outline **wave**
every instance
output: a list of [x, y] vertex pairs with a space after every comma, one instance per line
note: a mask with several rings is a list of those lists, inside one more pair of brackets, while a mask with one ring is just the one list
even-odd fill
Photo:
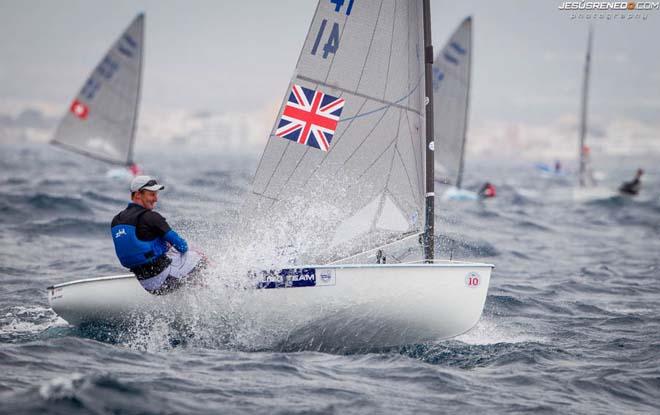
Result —
[[67, 326], [66, 322], [57, 316], [53, 310], [49, 308], [38, 306], [25, 307], [21, 306], [14, 306], [1, 311], [0, 322], [0, 342], [4, 343], [23, 342], [33, 340], [37, 338], [47, 330], [53, 327], [62, 327]]
[[7, 396], [3, 400], [3, 409], [9, 413], [53, 413], [57, 414], [80, 413], [142, 413], [146, 414], [168, 412], [172, 412], [172, 408], [168, 408], [167, 399], [149, 397], [148, 389], [144, 389], [138, 382], [130, 382], [122, 381], [110, 374], [100, 373], [85, 374], [79, 373], [62, 374], [37, 386], [32, 387], [26, 391]]
[[430, 343], [410, 345], [399, 348], [397, 352], [405, 356], [433, 365], [456, 367], [463, 369], [472, 369], [480, 367], [499, 366], [505, 366], [511, 364], [535, 365], [545, 359], [549, 360], [566, 355], [563, 351], [540, 343], [532, 342], [509, 343], [505, 342], [479, 345], [467, 344], [457, 341], [449, 341], [440, 343]]
[[39, 235], [62, 236], [66, 236], [84, 238], [94, 238], [103, 237], [109, 235], [110, 229], [110, 222], [99, 222], [92, 220], [73, 218], [58, 218], [50, 221], [33, 222], [26, 224], [20, 225], [18, 229], [22, 232], [28, 235]]
[[30, 215], [43, 214], [44, 212], [53, 213], [78, 214], [91, 214], [93, 211], [84, 199], [77, 197], [52, 195], [44, 193], [39, 193], [20, 195], [8, 193], [0, 193], [0, 200], [4, 200], [4, 206], [16, 210], [24, 211]]
[[[125, 199], [115, 198], [108, 196], [104, 192], [103, 194], [92, 191], [86, 191], [82, 193], [85, 198], [96, 202], [100, 202], [113, 205], [125, 205], [128, 201]], [[128, 191], [127, 194], [128, 197]]]

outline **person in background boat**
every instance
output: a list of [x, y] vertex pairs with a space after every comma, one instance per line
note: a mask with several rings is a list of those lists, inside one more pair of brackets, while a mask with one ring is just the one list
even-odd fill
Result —
[[128, 167], [129, 172], [135, 177], [141, 174], [142, 172], [142, 171], [138, 164], [134, 163], [131, 163]]
[[496, 189], [494, 185], [489, 182], [487, 182], [483, 184], [478, 193], [479, 197], [483, 199], [486, 198], [491, 198], [496, 196]]
[[557, 174], [561, 172], [561, 162], [559, 160], [555, 160], [554, 169], [555, 169], [555, 173], [557, 173]]
[[194, 279], [205, 266], [205, 261], [199, 253], [190, 250], [185, 239], [171, 228], [164, 217], [154, 210], [158, 199], [158, 192], [165, 187], [149, 176], [137, 176], [130, 183], [131, 201], [125, 209], [113, 218], [111, 227], [115, 250], [121, 264], [133, 272], [144, 289], [153, 294], [166, 294], [182, 286], [185, 282]]
[[638, 169], [635, 176], [633, 180], [624, 183], [620, 186], [619, 191], [624, 194], [633, 195], [637, 195], [641, 188], [641, 177], [644, 173], [643, 169], [639, 168]]

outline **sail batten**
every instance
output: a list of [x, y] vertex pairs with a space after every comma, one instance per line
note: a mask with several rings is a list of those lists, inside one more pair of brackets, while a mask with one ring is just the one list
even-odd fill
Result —
[[[352, 91], [333, 84], [331, 84], [312, 78], [298, 75], [296, 78], [297, 79], [314, 83], [320, 86], [324, 86], [337, 91], [354, 95], [354, 96], [364, 98], [372, 101], [379, 102], [386, 105], [383, 107], [378, 109], [378, 111], [391, 107], [395, 107], [420, 114], [422, 114], [415, 108], [409, 107], [399, 104], [399, 103], [404, 100], [415, 91], [410, 91], [408, 95], [401, 97], [395, 101], [390, 101]], [[353, 118], [339, 120], [341, 122], [345, 122]], [[361, 114], [362, 117], [370, 114]]]
[[144, 14], [139, 14], [116, 41], [92, 72], [74, 99], [69, 109], [58, 126], [51, 142], [71, 151], [114, 164], [130, 165], [133, 161], [133, 150], [140, 95], [144, 36]]

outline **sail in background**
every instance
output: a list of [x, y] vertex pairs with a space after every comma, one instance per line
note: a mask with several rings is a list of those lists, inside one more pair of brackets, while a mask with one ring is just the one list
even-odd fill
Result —
[[584, 76], [583, 80], [581, 102], [581, 113], [579, 135], [579, 186], [584, 186], [588, 184], [595, 184], [592, 176], [588, 169], [590, 169], [589, 163], [590, 151], [586, 144], [587, 124], [588, 89], [589, 85], [590, 69], [592, 42], [592, 30], [590, 26], [588, 37], [588, 41], [587, 50], [585, 58]]
[[438, 53], [434, 61], [432, 70], [433, 80], [435, 159], [435, 180], [461, 187], [464, 159], [468, 112], [472, 50], [472, 20], [469, 16], [460, 24], [447, 43]]
[[281, 241], [294, 240], [296, 235], [307, 235], [297, 245], [298, 253], [305, 252], [309, 261], [325, 262], [339, 253], [334, 248], [352, 243], [354, 248], [367, 250], [380, 243], [421, 231], [424, 225], [424, 59], [422, 2], [415, 0], [366, 0], [354, 1], [320, 0], [276, 122], [256, 171], [251, 194], [243, 213], [252, 218], [267, 218], [270, 229], [281, 229]]
[[139, 104], [143, 53], [144, 15], [139, 14], [114, 44], [92, 72], [71, 104], [66, 114], [60, 123], [51, 142], [72, 151], [112, 163], [130, 165], [133, 161], [133, 144]]

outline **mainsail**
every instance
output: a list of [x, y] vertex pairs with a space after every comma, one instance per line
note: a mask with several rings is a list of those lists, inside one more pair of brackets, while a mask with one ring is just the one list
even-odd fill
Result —
[[458, 27], [442, 50], [439, 51], [433, 64], [433, 78], [435, 153], [436, 166], [435, 173], [437, 180], [454, 185], [460, 189], [462, 181], [468, 113], [470, 82], [472, 46], [472, 20], [469, 16]]
[[585, 60], [584, 75], [582, 90], [581, 105], [581, 112], [579, 136], [579, 185], [584, 187], [587, 183], [587, 179], [590, 179], [593, 185], [593, 180], [587, 172], [589, 161], [589, 150], [585, 142], [587, 130], [587, 116], [588, 90], [590, 71], [591, 52], [592, 44], [592, 31], [590, 27], [588, 38], [588, 42]]
[[425, 87], [423, 6], [419, 0], [378, 0], [342, 1], [320, 0], [277, 119], [256, 171], [251, 194], [242, 213], [251, 218], [267, 218], [269, 229], [280, 229], [282, 242], [294, 240], [296, 235], [304, 235], [304, 241], [297, 241], [296, 250], [305, 252], [307, 260], [325, 262], [351, 250], [372, 248], [380, 244], [422, 231], [424, 227], [425, 185]]
[[144, 15], [140, 13], [112, 46], [85, 82], [60, 123], [51, 142], [72, 151], [112, 163], [130, 165], [133, 161], [133, 145], [139, 105], [143, 52]]

